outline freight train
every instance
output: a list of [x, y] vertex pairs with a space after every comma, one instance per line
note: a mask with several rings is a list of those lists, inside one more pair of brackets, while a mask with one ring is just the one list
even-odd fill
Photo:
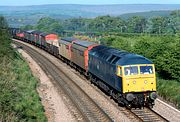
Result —
[[109, 95], [116, 101], [121, 105], [125, 106], [129, 108], [141, 108], [146, 106], [153, 107], [156, 96], [157, 98], [156, 91], [156, 84], [155, 67], [153, 63], [148, 59], [140, 55], [135, 54], [127, 52], [123, 50], [119, 50], [92, 42], [81, 40], [71, 37], [59, 39], [57, 35], [52, 33], [46, 33], [39, 31], [33, 30], [23, 31], [17, 28], [11, 28], [10, 33], [14, 39], [18, 39], [22, 41], [30, 43], [45, 50], [50, 53], [59, 58], [86, 76], [91, 82], [95, 84]]

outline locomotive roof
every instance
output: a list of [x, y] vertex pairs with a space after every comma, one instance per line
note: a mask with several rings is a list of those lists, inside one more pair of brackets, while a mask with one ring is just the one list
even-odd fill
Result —
[[73, 43], [87, 48], [88, 47], [92, 45], [96, 44], [96, 43], [88, 41], [83, 40], [79, 40]]
[[[46, 36], [52, 34], [53, 34], [55, 33], [44, 33], [44, 32], [39, 35], [41, 36]], [[55, 35], [56, 35], [57, 34], [55, 34]]]
[[71, 37], [65, 37], [67, 38], [62, 38], [60, 39], [71, 43], [73, 41], [78, 40], [78, 39]]
[[15, 30], [13, 29], [17, 30], [20, 30], [20, 28], [10, 28], [8, 29]]
[[152, 62], [148, 59], [140, 55], [135, 54], [127, 52], [128, 51], [120, 50], [113, 48], [101, 45], [94, 47], [91, 51], [90, 49], [90, 54], [91, 54], [103, 60], [107, 60], [106, 61], [111, 63], [116, 64], [116, 63], [122, 66], [124, 65], [141, 64], [152, 64]]
[[39, 34], [44, 33], [38, 30], [36, 30], [31, 33], [33, 34]]

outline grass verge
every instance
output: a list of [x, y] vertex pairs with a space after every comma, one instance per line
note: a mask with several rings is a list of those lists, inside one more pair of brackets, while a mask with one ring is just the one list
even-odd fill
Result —
[[4, 57], [3, 62], [0, 63], [1, 67], [0, 74], [1, 75], [0, 80], [0, 121], [8, 121], [6, 120], [15, 121], [40, 121], [42, 122], [47, 121], [45, 116], [43, 107], [41, 104], [40, 99], [36, 90], [36, 88], [38, 81], [32, 74], [28, 65], [17, 53], [15, 58], [12, 60], [8, 61], [6, 61], [10, 59]]
[[0, 28], [0, 122], [10, 121], [17, 122], [25, 121], [32, 122], [44, 122], [48, 121], [44, 113], [44, 110], [37, 92], [36, 87], [38, 83], [38, 79], [34, 78], [32, 74], [30, 69], [28, 65], [18, 53], [10, 46], [11, 42], [7, 30], [1, 30]]
[[179, 82], [175, 80], [168, 80], [160, 79], [160, 77], [157, 81], [157, 91], [160, 96], [164, 99], [173, 103], [180, 109], [180, 94], [179, 96], [180, 90], [180, 82]]

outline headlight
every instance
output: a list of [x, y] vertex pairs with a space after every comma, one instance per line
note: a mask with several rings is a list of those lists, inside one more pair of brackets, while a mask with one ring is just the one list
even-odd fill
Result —
[[143, 82], [146, 84], [149, 82], [146, 80]]
[[157, 94], [154, 92], [153, 91], [150, 95], [150, 97], [153, 101], [154, 100], [157, 98]]

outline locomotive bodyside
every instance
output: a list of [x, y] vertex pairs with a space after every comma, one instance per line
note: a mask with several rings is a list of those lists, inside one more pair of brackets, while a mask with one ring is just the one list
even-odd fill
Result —
[[134, 54], [129, 53], [125, 51], [120, 51], [116, 49], [107, 47], [105, 46], [98, 46], [93, 48], [93, 49], [89, 51], [89, 73], [92, 80], [94, 82], [99, 85], [99, 83], [101, 88], [102, 88], [116, 99], [117, 99], [119, 103], [122, 103], [129, 107], [134, 106], [138, 107], [142, 107], [146, 105], [148, 106], [152, 106], [154, 105], [154, 101], [156, 98], [156, 80], [154, 66], [151, 61], [150, 61], [142, 56]]

